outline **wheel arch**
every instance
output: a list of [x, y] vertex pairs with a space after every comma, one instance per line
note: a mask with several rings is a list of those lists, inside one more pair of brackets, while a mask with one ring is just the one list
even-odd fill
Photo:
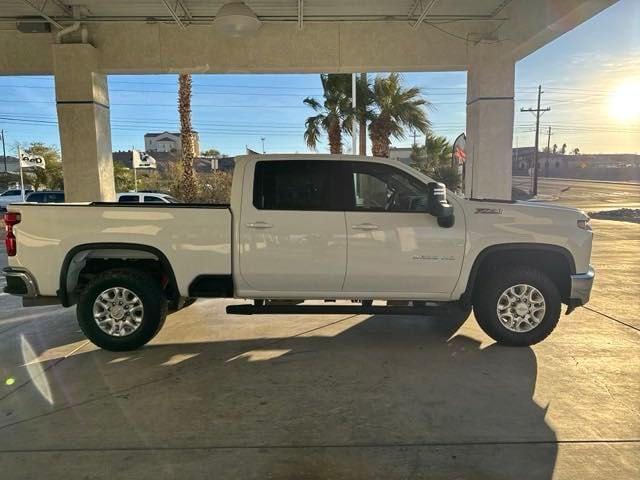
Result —
[[[492, 267], [507, 264], [515, 260], [515, 263], [533, 266], [549, 274], [560, 289], [563, 300], [568, 299], [570, 284], [570, 276], [576, 273], [575, 261], [570, 251], [562, 246], [534, 243], [506, 243], [487, 247], [477, 255], [469, 274], [465, 290], [461, 297], [461, 301], [466, 304], [471, 304], [477, 281], [481, 273]], [[524, 254], [528, 254], [526, 259], [520, 258]]]
[[68, 251], [61, 265], [57, 295], [62, 305], [68, 307], [75, 303], [74, 292], [78, 284], [79, 276], [86, 264], [87, 260], [96, 259], [111, 260], [123, 262], [138, 260], [157, 261], [162, 272], [167, 275], [167, 284], [165, 289], [169, 298], [179, 298], [179, 291], [174, 271], [167, 257], [158, 249], [149, 245], [121, 242], [101, 242], [77, 245]]

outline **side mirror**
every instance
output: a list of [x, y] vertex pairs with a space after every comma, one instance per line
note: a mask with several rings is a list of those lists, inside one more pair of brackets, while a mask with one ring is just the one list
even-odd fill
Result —
[[445, 228], [451, 228], [454, 224], [454, 211], [453, 206], [448, 203], [446, 197], [446, 188], [443, 183], [435, 182], [429, 182], [427, 185], [428, 210], [430, 214], [438, 218], [438, 225]]

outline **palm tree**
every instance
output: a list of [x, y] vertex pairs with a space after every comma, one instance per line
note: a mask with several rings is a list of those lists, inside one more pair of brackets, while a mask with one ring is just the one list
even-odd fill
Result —
[[198, 189], [197, 180], [194, 173], [193, 164], [195, 153], [194, 137], [191, 119], [191, 74], [179, 74], [179, 104], [178, 108], [179, 112], [181, 127], [182, 163], [183, 168], [181, 181], [182, 185], [183, 199], [186, 203], [193, 202], [196, 198]]
[[452, 147], [446, 137], [434, 135], [428, 131], [426, 137], [424, 146], [413, 145], [411, 156], [412, 166], [423, 173], [437, 181], [445, 183], [450, 190], [457, 190], [460, 185], [461, 178], [458, 172], [458, 168], [452, 165]]
[[370, 125], [370, 137], [372, 141], [373, 156], [388, 157], [391, 136], [400, 139], [405, 138], [405, 129], [410, 128], [424, 133], [428, 131], [431, 125], [426, 115], [424, 107], [430, 107], [429, 103], [422, 97], [418, 87], [404, 88], [401, 83], [401, 76], [396, 73], [392, 73], [387, 77], [378, 76], [375, 80], [373, 87], [373, 98], [376, 110]]
[[321, 79], [323, 90], [323, 103], [312, 97], [305, 98], [303, 102], [319, 113], [306, 119], [304, 138], [309, 147], [315, 150], [323, 130], [327, 133], [330, 147], [331, 154], [342, 154], [342, 132], [350, 133], [352, 129], [351, 120], [352, 111], [350, 90], [351, 86], [351, 74], [322, 74]]
[[356, 84], [356, 103], [355, 120], [359, 125], [358, 131], [359, 135], [359, 146], [358, 151], [359, 155], [366, 156], [367, 144], [367, 124], [374, 119], [374, 110], [373, 112], [374, 100], [372, 87], [367, 78], [367, 73], [361, 73]]

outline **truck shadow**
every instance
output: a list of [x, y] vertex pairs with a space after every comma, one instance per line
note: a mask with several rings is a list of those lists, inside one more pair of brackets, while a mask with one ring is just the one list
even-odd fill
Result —
[[[333, 336], [310, 335], [282, 338], [258, 338], [211, 342], [150, 345], [136, 352], [116, 353], [99, 350], [73, 355], [49, 371], [43, 366], [54, 403], [47, 406], [29, 384], [0, 403], [0, 410], [14, 412], [0, 423], [1, 438], [17, 438], [21, 431], [37, 434], [36, 445], [94, 446], [107, 450], [111, 447], [195, 447], [236, 450], [233, 467], [240, 477], [271, 478], [552, 478], [557, 452], [556, 435], [545, 420], [546, 409], [533, 400], [538, 365], [532, 348], [482, 347], [477, 339], [454, 333], [465, 319], [371, 316]], [[176, 462], [157, 455], [154, 462]], [[0, 439], [0, 451], [8, 445]]]

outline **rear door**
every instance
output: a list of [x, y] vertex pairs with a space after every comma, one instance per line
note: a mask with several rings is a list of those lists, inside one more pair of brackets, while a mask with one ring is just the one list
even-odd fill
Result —
[[143, 199], [143, 203], [167, 203], [162, 198], [158, 196], [148, 195], [144, 195]]
[[456, 212], [456, 223], [451, 229], [438, 226], [437, 219], [427, 212], [426, 184], [401, 169], [385, 164], [369, 162], [349, 162], [350, 167], [344, 170], [341, 184], [351, 193], [347, 205], [346, 220], [348, 239], [348, 261], [344, 291], [378, 294], [382, 298], [411, 298], [418, 299], [435, 294], [449, 294], [453, 289], [459, 276], [464, 252], [465, 236], [464, 218], [461, 212]]
[[343, 284], [346, 266], [346, 233], [345, 220], [335, 188], [335, 170], [337, 162], [322, 160], [278, 160], [260, 161], [254, 160], [246, 166], [239, 234], [239, 264], [241, 276], [251, 290], [269, 292], [339, 292]]

